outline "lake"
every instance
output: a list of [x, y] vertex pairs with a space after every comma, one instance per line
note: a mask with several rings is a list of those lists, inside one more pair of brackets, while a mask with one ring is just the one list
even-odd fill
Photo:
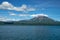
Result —
[[60, 40], [60, 26], [20, 26], [14, 25], [16, 26], [12, 25], [0, 25], [0, 40]]

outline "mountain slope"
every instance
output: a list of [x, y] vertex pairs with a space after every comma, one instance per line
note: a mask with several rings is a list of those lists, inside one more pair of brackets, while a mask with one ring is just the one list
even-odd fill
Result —
[[58, 21], [56, 21], [46, 16], [38, 16], [36, 17], [35, 17], [29, 20], [24, 20], [18, 21], [6, 22], [0, 22], [0, 24], [8, 24], [21, 25], [60, 25], [60, 22]]
[[35, 17], [29, 20], [24, 20], [16, 22], [19, 24], [23, 24], [21, 25], [25, 24], [26, 26], [26, 24], [33, 25], [54, 25], [58, 24], [58, 21], [56, 21], [48, 17], [44, 16], [39, 16]]
[[41, 23], [52, 23], [56, 22], [52, 19], [45, 16], [40, 16], [36, 17], [35, 16], [32, 20], [31, 18], [31, 21]]

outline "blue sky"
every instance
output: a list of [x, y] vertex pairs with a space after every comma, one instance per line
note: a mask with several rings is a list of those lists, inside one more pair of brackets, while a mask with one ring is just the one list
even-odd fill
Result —
[[60, 0], [0, 0], [0, 22], [1, 20], [5, 21], [8, 20], [6, 21], [17, 20], [15, 21], [19, 20], [23, 20], [30, 19], [35, 16], [38, 15], [45, 15], [55, 20], [56, 20], [60, 21]]

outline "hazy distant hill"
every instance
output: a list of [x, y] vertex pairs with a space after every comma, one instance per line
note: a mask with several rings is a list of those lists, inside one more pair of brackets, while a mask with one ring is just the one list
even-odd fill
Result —
[[1, 21], [0, 20], [0, 25], [5, 23]]

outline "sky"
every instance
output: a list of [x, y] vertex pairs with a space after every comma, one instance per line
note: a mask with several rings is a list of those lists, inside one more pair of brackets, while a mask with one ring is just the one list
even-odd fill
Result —
[[55, 20], [60, 21], [60, 0], [0, 0], [0, 21], [13, 21], [24, 20], [28, 20], [36, 16], [40, 15], [47, 16]]

